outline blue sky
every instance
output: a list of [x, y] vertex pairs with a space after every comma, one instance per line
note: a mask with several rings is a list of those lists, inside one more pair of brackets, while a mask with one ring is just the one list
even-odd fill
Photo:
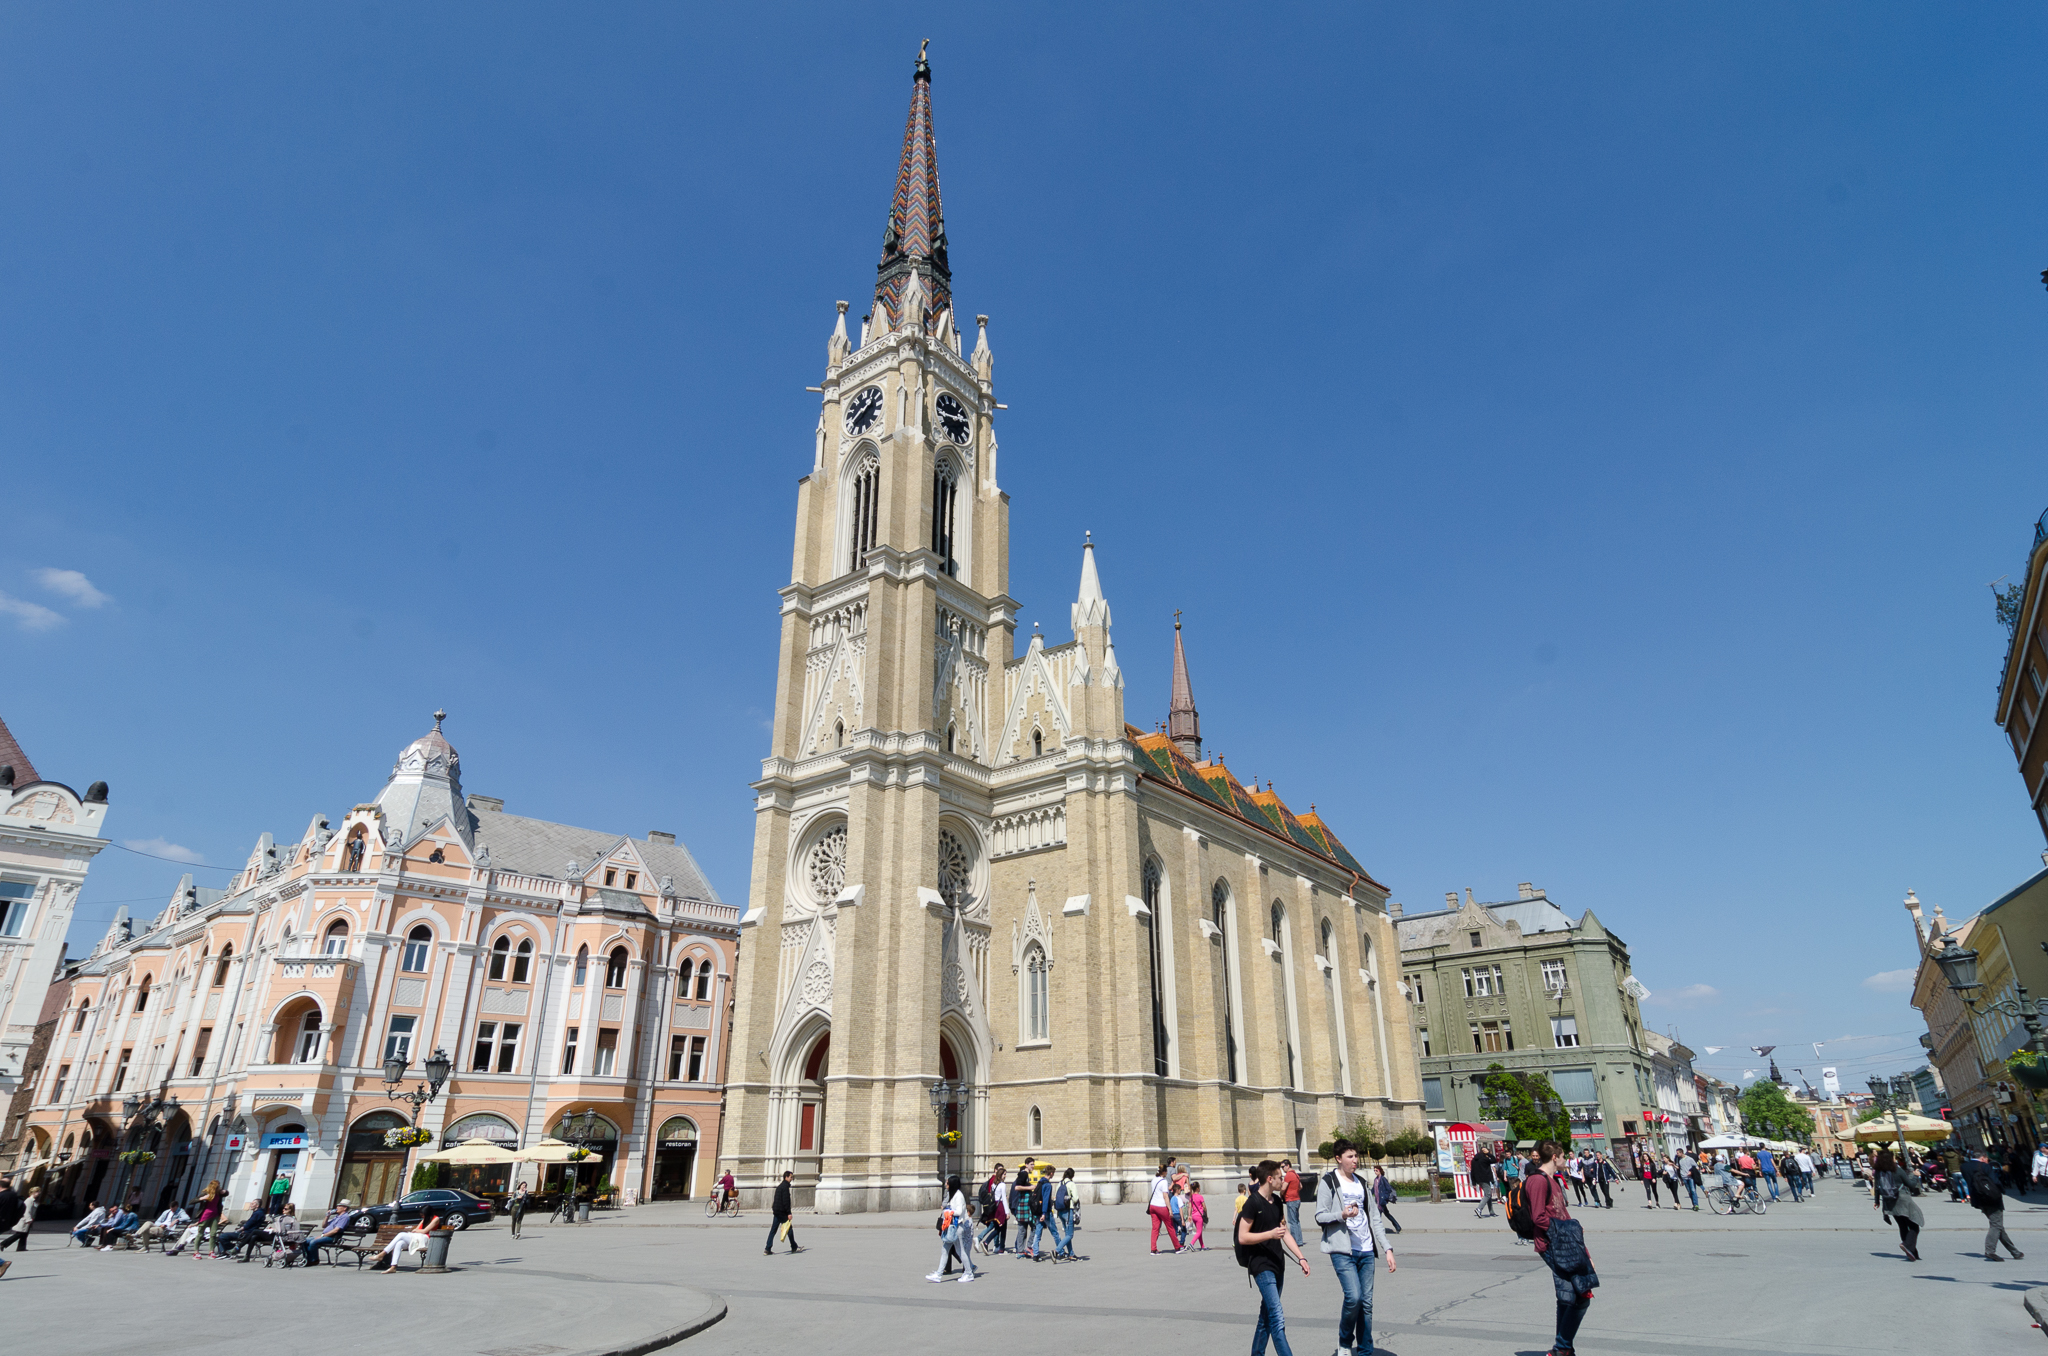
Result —
[[[1062, 639], [1084, 530], [1095, 532], [1134, 724], [1164, 717], [1172, 610], [1181, 607], [1208, 747], [1325, 818], [1411, 910], [1467, 887], [1495, 899], [1531, 879], [1629, 941], [1655, 1023], [1699, 1046], [1824, 1042], [1847, 1076], [1906, 1067], [1919, 1024], [1902, 996], [1865, 981], [1913, 963], [1903, 893], [1967, 914], [2041, 867], [2042, 841], [1990, 714], [2003, 642], [1986, 584], [2017, 569], [2048, 496], [2043, 404], [2048, 315], [2042, 11], [2030, 6], [1088, 6], [933, 20], [924, 8], [388, 5], [12, 6], [0, 11], [0, 522], [0, 711], [49, 778], [110, 781], [118, 841], [220, 865], [375, 794], [396, 752], [444, 704], [470, 789], [566, 823], [682, 835], [727, 898], [743, 898], [797, 478], [807, 469], [832, 301], [870, 295], [918, 38], [931, 37], [940, 164], [960, 307], [991, 314], [1016, 597]], [[73, 944], [88, 947], [119, 904], [157, 905], [181, 868], [112, 850], [94, 866]]]

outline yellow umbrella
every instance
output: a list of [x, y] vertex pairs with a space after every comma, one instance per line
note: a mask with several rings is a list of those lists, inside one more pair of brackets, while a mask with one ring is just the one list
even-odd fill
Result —
[[575, 1151], [571, 1146], [556, 1138], [543, 1137], [528, 1147], [512, 1155], [510, 1161], [549, 1163], [565, 1163], [573, 1161], [571, 1156]]
[[1949, 1138], [1953, 1132], [1949, 1122], [1915, 1114], [1900, 1114], [1896, 1127], [1890, 1115], [1884, 1115], [1856, 1126], [1854, 1138], [1859, 1142], [1876, 1143], [1890, 1142], [1901, 1139], [1917, 1143], [1935, 1143]]
[[419, 1156], [420, 1162], [438, 1162], [461, 1166], [484, 1166], [509, 1164], [519, 1160], [513, 1153], [486, 1139], [472, 1138], [453, 1148]]

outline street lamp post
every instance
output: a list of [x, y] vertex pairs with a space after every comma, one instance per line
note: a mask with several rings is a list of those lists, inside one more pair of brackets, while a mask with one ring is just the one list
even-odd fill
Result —
[[1995, 1012], [2019, 1020], [2028, 1033], [2026, 1048], [2037, 1054], [2048, 1055], [2048, 1028], [2044, 1028], [2043, 1018], [2048, 1016], [2048, 999], [2029, 999], [2027, 988], [2015, 979], [2016, 997], [1985, 1001], [1980, 1007], [1971, 996], [1982, 986], [1978, 973], [1978, 952], [1958, 946], [1952, 933], [1944, 937], [1944, 948], [1933, 955], [1952, 991], [1972, 1014], [1980, 1016]]
[[[394, 1053], [383, 1061], [383, 1076], [388, 1100], [404, 1100], [412, 1107], [411, 1129], [417, 1132], [419, 1117], [424, 1106], [434, 1100], [451, 1072], [452, 1060], [443, 1049], [437, 1048], [422, 1066], [425, 1080], [412, 1091], [401, 1091], [400, 1086], [405, 1079], [408, 1060], [404, 1053]], [[407, 1143], [402, 1161], [400, 1197], [409, 1191], [410, 1154], [413, 1144]]]
[[559, 1126], [562, 1139], [576, 1155], [568, 1163], [569, 1181], [562, 1205], [564, 1221], [580, 1218], [587, 1222], [587, 1214], [583, 1214], [576, 1199], [580, 1160], [588, 1156], [590, 1144], [598, 1142], [597, 1128], [600, 1119], [594, 1109], [588, 1107], [578, 1116], [565, 1116]]
[[1873, 1075], [1867, 1079], [1877, 1110], [1890, 1112], [1899, 1151], [1901, 1171], [1905, 1171], [1906, 1153], [1903, 1126], [1900, 1114], [1902, 1108], [1910, 1105], [1913, 1094], [1912, 1079], [1902, 1075], [1889, 1079]]
[[[139, 1130], [148, 1130], [150, 1138], [147, 1150], [153, 1159], [160, 1142], [163, 1126], [178, 1112], [179, 1104], [175, 1095], [166, 1098], [158, 1094], [145, 1102], [133, 1093], [123, 1099], [122, 1109], [131, 1137]], [[125, 1205], [127, 1185], [134, 1163], [124, 1154], [120, 1185], [113, 1199]]]
[[939, 1178], [942, 1188], [948, 1177], [947, 1170], [951, 1147], [943, 1137], [947, 1132], [945, 1121], [948, 1109], [958, 1101], [964, 1100], [968, 1089], [965, 1082], [950, 1082], [940, 1078], [930, 1085], [929, 1096], [937, 1121], [939, 1168]]

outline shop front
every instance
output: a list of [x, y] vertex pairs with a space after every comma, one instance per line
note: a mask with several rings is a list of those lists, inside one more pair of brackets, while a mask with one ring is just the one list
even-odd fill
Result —
[[385, 1139], [387, 1131], [405, 1128], [409, 1123], [395, 1111], [380, 1110], [361, 1117], [352, 1126], [345, 1139], [343, 1163], [334, 1200], [348, 1200], [353, 1207], [397, 1201], [405, 1192], [404, 1167], [408, 1155], [406, 1149], [387, 1146]]
[[589, 1155], [580, 1161], [548, 1165], [542, 1192], [549, 1193], [564, 1190], [572, 1180], [580, 1196], [604, 1195], [613, 1188], [612, 1173], [619, 1147], [617, 1127], [602, 1117], [593, 1117], [587, 1130], [584, 1118], [580, 1114], [573, 1118], [565, 1116], [549, 1131], [552, 1137], [574, 1144], [581, 1140]]
[[[258, 1150], [269, 1158], [268, 1170], [254, 1182], [254, 1192], [268, 1209], [283, 1201], [295, 1200], [302, 1160], [314, 1143], [302, 1124], [291, 1123], [278, 1126], [273, 1132], [263, 1135]], [[285, 1183], [284, 1189], [279, 1191], [276, 1184], [281, 1180]]]
[[[443, 1164], [439, 1185], [466, 1191], [502, 1205], [510, 1190], [514, 1164], [468, 1165]], [[520, 1148], [518, 1132], [508, 1119], [491, 1113], [478, 1113], [462, 1117], [445, 1128], [439, 1145], [440, 1149], [451, 1149], [473, 1140], [483, 1140], [509, 1152]]]
[[694, 1180], [698, 1149], [698, 1127], [688, 1117], [674, 1116], [663, 1122], [655, 1141], [652, 1199], [690, 1199], [694, 1194]]

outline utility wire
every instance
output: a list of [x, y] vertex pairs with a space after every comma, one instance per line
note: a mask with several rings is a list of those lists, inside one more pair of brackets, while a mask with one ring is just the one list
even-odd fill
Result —
[[216, 866], [145, 852], [127, 847], [118, 843], [111, 843], [108, 845], [123, 851], [139, 856], [195, 868], [220, 870], [233, 872], [242, 869], [238, 867]]

